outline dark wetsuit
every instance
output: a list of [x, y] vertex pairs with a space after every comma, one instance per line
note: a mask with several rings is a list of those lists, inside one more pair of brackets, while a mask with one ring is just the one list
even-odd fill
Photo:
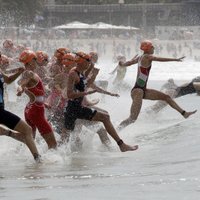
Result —
[[[68, 104], [64, 111], [65, 121], [65, 125], [66, 129], [70, 130], [74, 130], [75, 124], [76, 119], [81, 119], [92, 120], [97, 111], [93, 109], [82, 106], [82, 102], [84, 97], [81, 97], [70, 100], [68, 100]], [[84, 92], [86, 83], [85, 82], [85, 78], [83, 75], [76, 71], [80, 79], [80, 80], [76, 85], [75, 83], [74, 91]]]
[[144, 91], [144, 95], [145, 97], [145, 92], [147, 85], [147, 83], [149, 75], [151, 69], [151, 65], [147, 67], [143, 67], [141, 64], [141, 62], [142, 58], [146, 55], [145, 54], [141, 56], [138, 61], [138, 70], [137, 77], [135, 85], [132, 90], [136, 88], [139, 88], [143, 90]]
[[189, 94], [196, 93], [196, 90], [193, 85], [194, 82], [200, 82], [200, 77], [197, 77], [193, 79], [188, 85], [184, 86], [177, 87], [176, 90], [178, 93], [177, 92], [176, 98], [182, 96]]
[[6, 126], [11, 129], [14, 129], [16, 125], [17, 125], [20, 120], [20, 118], [14, 114], [10, 112], [5, 110], [4, 107], [4, 80], [2, 74], [0, 74], [0, 124], [2, 124]]

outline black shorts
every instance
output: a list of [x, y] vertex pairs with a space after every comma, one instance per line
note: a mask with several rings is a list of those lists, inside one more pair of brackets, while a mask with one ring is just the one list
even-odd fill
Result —
[[16, 115], [10, 112], [3, 109], [0, 109], [0, 124], [2, 124], [6, 126], [11, 129], [14, 129], [21, 119]]
[[64, 113], [65, 121], [65, 128], [68, 130], [74, 130], [75, 124], [76, 119], [79, 119], [92, 120], [97, 111], [93, 109], [81, 106], [81, 104], [76, 102], [70, 101], [68, 101], [68, 105], [65, 109]]

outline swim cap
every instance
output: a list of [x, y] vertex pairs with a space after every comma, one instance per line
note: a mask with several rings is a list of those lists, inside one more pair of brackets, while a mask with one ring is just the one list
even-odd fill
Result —
[[91, 60], [91, 56], [90, 55], [83, 52], [76, 52], [78, 53], [74, 53], [76, 54], [75, 59], [77, 63], [82, 63], [86, 61], [90, 62]]
[[36, 59], [36, 55], [35, 52], [34, 52], [30, 50], [25, 50], [20, 54], [19, 61], [25, 64], [29, 63], [30, 62], [34, 59]]
[[54, 54], [54, 55], [57, 59], [61, 60], [64, 55], [71, 52], [70, 51], [68, 48], [58, 48], [58, 50], [57, 48]]
[[153, 46], [152, 42], [148, 40], [145, 40], [141, 42], [141, 44], [140, 49], [144, 51], [149, 51]]
[[75, 56], [73, 54], [69, 53], [65, 54], [62, 58], [62, 64], [66, 66], [67, 67], [69, 65], [75, 64], [76, 63], [75, 58]]

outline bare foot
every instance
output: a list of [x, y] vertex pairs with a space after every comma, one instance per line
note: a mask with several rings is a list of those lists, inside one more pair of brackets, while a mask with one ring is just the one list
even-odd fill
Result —
[[187, 118], [191, 115], [197, 112], [197, 110], [190, 112], [184, 112], [186, 113], [182, 116], [185, 118]]
[[123, 152], [130, 151], [134, 151], [138, 149], [140, 147], [137, 145], [131, 146], [124, 143], [119, 146], [119, 147], [122, 153]]

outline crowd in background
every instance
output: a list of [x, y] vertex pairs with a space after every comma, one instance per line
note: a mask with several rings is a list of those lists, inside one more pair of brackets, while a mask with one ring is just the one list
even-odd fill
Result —
[[[120, 54], [125, 56], [129, 58], [139, 53], [138, 50], [138, 46], [140, 42], [145, 36], [138, 30], [133, 32], [125, 31], [120, 31], [121, 35], [123, 32], [123, 38], [116, 34], [111, 34], [110, 30], [106, 33], [104, 30], [105, 35], [100, 35], [101, 31], [96, 35], [90, 31], [86, 30], [78, 30], [64, 31], [52, 29], [37, 29], [33, 28], [25, 29], [14, 27], [16, 28], [8, 28], [0, 29], [0, 40], [1, 42], [6, 39], [9, 38], [13, 40], [18, 43], [30, 48], [36, 51], [42, 49], [51, 54], [53, 53], [53, 49], [58, 48], [62, 46], [67, 47], [74, 50], [77, 50], [77, 48], [88, 51], [93, 51], [98, 52], [100, 58], [102, 57], [115, 60], [116, 56]], [[178, 55], [186, 55], [188, 59], [193, 59], [196, 61], [200, 61], [200, 42], [196, 39], [196, 35], [198, 31], [199, 27], [193, 27], [193, 29], [185, 27], [185, 30], [191, 30], [195, 33], [195, 37], [188, 39], [189, 38], [178, 37], [171, 39], [174, 34], [173, 27], [170, 30], [170, 27], [157, 27], [156, 31], [153, 38], [147, 38], [152, 40], [155, 44], [156, 48], [156, 53], [160, 55], [167, 55], [175, 57]], [[168, 35], [168, 39], [164, 40], [164, 36], [167, 30]], [[180, 29], [179, 34], [181, 34], [183, 29]]]

